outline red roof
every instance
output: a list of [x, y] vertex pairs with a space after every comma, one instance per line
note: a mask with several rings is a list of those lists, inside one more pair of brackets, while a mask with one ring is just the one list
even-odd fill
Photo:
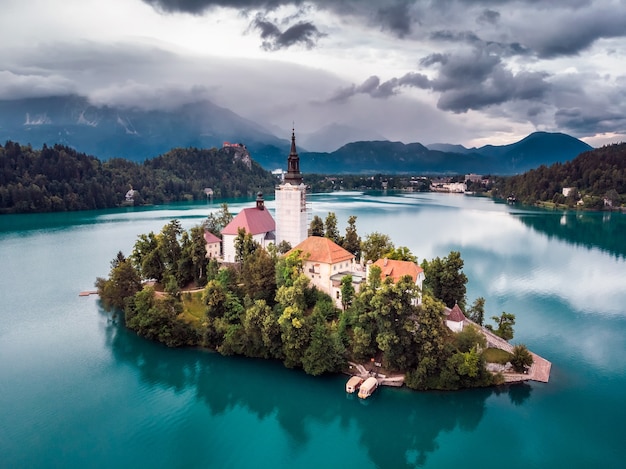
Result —
[[456, 322], [462, 322], [466, 319], [458, 304], [455, 304], [451, 311], [446, 319], [446, 320]]
[[418, 276], [424, 270], [413, 262], [387, 259], [379, 259], [373, 264], [381, 268], [381, 279], [391, 277], [395, 283], [401, 278], [406, 275], [410, 275], [414, 282], [417, 282]]
[[287, 253], [288, 254], [296, 250], [302, 251], [302, 258], [308, 261], [329, 264], [333, 264], [344, 261], [354, 259], [354, 255], [329, 239], [324, 237], [310, 236]]
[[246, 232], [255, 235], [275, 231], [275, 221], [269, 212], [265, 209], [254, 208], [245, 208], [221, 231], [222, 235], [238, 235], [238, 228], [245, 228]]
[[205, 242], [208, 244], [219, 243], [221, 242], [220, 238], [216, 236], [212, 233], [208, 231], [205, 230], [204, 235]]

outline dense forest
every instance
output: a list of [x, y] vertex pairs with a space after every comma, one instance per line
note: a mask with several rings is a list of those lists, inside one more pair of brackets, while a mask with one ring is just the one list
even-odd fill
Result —
[[177, 148], [155, 158], [138, 163], [122, 159], [100, 160], [61, 145], [44, 146], [40, 151], [8, 141], [4, 146], [0, 146], [0, 213], [50, 212], [110, 208], [127, 203], [125, 196], [131, 188], [134, 192], [132, 204], [157, 204], [174, 201], [195, 200], [206, 198], [205, 188], [211, 188], [215, 198], [247, 196], [260, 191], [273, 191], [276, 181], [272, 175], [251, 159], [245, 149], [234, 147], [218, 149]]
[[[520, 175], [506, 178], [496, 178], [494, 184], [494, 196], [506, 198], [512, 195], [519, 201], [529, 204], [540, 202], [551, 202], [571, 206], [578, 205], [590, 209], [602, 209], [606, 207], [617, 207], [626, 203], [626, 142], [607, 146], [583, 153], [571, 161], [564, 163], [556, 163], [549, 167], [543, 166]], [[563, 188], [573, 188], [567, 196], [563, 194]]]
[[[341, 281], [342, 308], [337, 308], [332, 297], [310, 285], [298, 250], [282, 255], [273, 247], [266, 251], [257, 244], [247, 232], [241, 231], [235, 242], [239, 264], [220, 266], [213, 258], [209, 261], [202, 256], [202, 231], [206, 227], [195, 227], [187, 234], [174, 219], [157, 234], [140, 235], [129, 258], [119, 253], [112, 262], [109, 277], [97, 279], [98, 292], [105, 308], [122, 309], [126, 326], [146, 338], [162, 342], [169, 346], [203, 346], [225, 354], [280, 360], [288, 368], [300, 368], [312, 375], [345, 371], [350, 360], [368, 364], [373, 357], [386, 373], [405, 373], [405, 383], [413, 389], [453, 389], [491, 385], [501, 382], [501, 377], [486, 371], [485, 338], [473, 326], [455, 334], [445, 326], [444, 307], [465, 303], [467, 277], [462, 273], [463, 261], [458, 252], [423, 263], [427, 280], [422, 293], [409, 275], [394, 283], [390, 278], [382, 279], [380, 267], [373, 266], [367, 281], [356, 291], [348, 274]], [[386, 236], [377, 233], [366, 237], [358, 248], [360, 257], [370, 258], [381, 250], [412, 259], [416, 259], [406, 248], [395, 248]], [[508, 339], [512, 338], [513, 314], [496, 320], [498, 328], [495, 332]], [[480, 324], [484, 322], [484, 299], [478, 298], [467, 313]], [[180, 291], [188, 281], [202, 288], [193, 292]], [[330, 213], [326, 225], [328, 234], [333, 234], [333, 217]], [[346, 240], [356, 234], [353, 226], [346, 229]], [[141, 282], [148, 279], [156, 281], [155, 286], [147, 286]], [[424, 299], [419, 306], [415, 300], [420, 294]]]

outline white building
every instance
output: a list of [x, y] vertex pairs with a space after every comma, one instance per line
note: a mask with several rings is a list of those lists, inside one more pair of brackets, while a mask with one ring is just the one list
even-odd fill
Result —
[[290, 253], [299, 249], [303, 265], [303, 272], [310, 280], [312, 284], [332, 297], [337, 307], [341, 308], [341, 279], [347, 275], [352, 275], [354, 289], [359, 292], [360, 284], [363, 280], [363, 276], [355, 262], [355, 256], [329, 239], [324, 237], [311, 236], [295, 246]]
[[295, 139], [295, 132], [292, 131], [292, 135], [291, 150], [288, 159], [288, 169], [283, 179], [283, 183], [276, 188], [275, 195], [276, 237], [277, 244], [283, 241], [288, 242], [292, 247], [296, 246], [307, 238], [309, 218], [306, 200], [306, 186], [303, 182], [299, 167], [299, 157], [296, 150]]
[[446, 308], [445, 314], [447, 312], [446, 319], [446, 324], [448, 328], [454, 332], [462, 332], [464, 325], [465, 317], [457, 303], [452, 309]]
[[238, 235], [239, 229], [244, 229], [246, 233], [250, 233], [254, 241], [260, 244], [262, 248], [266, 249], [269, 244], [275, 243], [275, 232], [276, 226], [273, 218], [264, 205], [264, 199], [259, 191], [256, 202], [256, 207], [243, 209], [222, 231], [223, 257], [223, 261], [229, 263], [236, 262], [236, 257], [235, 240]]

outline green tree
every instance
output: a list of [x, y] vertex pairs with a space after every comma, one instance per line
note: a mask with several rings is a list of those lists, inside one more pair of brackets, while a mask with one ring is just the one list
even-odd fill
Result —
[[475, 327], [470, 325], [463, 328], [463, 330], [455, 334], [455, 345], [460, 352], [468, 352], [472, 349], [476, 348], [477, 346], [482, 349], [486, 348], [486, 340], [483, 334], [479, 331]]
[[388, 259], [406, 261], [410, 262], [417, 263], [417, 257], [411, 253], [408, 247], [400, 246], [401, 247], [393, 248], [382, 255]]
[[158, 242], [158, 249], [163, 268], [163, 279], [168, 275], [176, 276], [177, 278], [179, 262], [182, 256], [182, 250], [179, 239], [183, 231], [179, 220], [173, 220], [164, 226], [157, 238]]
[[485, 327], [490, 330], [500, 337], [506, 340], [511, 340], [514, 336], [513, 326], [515, 325], [515, 315], [510, 313], [502, 312], [501, 316], [493, 316], [492, 318], [496, 324], [497, 328], [498, 329], [494, 329], [490, 324]]
[[221, 238], [221, 231], [233, 220], [233, 216], [230, 212], [227, 203], [222, 203], [219, 211], [209, 214], [207, 218], [203, 224], [204, 229], [208, 231]]
[[302, 359], [303, 368], [306, 373], [314, 376], [339, 371], [344, 362], [344, 347], [337, 333], [336, 327], [329, 327], [323, 317], [319, 315], [314, 315], [313, 319], [314, 323], [312, 327], [310, 343], [307, 348]]
[[442, 259], [438, 257], [429, 262], [424, 260], [422, 264], [425, 275], [425, 280], [424, 284], [426, 288], [434, 297], [443, 301], [445, 305], [452, 308], [456, 302], [464, 311], [466, 299], [466, 286], [468, 279], [462, 270], [464, 263], [458, 251], [451, 251], [448, 256]]
[[109, 310], [114, 309], [123, 310], [127, 299], [132, 297], [142, 288], [140, 276], [133, 266], [130, 260], [125, 258], [120, 252], [111, 263], [111, 270], [107, 279], [101, 278], [97, 278], [95, 284], [97, 288], [100, 299], [105, 309]]
[[322, 218], [317, 215], [315, 215], [312, 220], [309, 228], [310, 236], [314, 236], [323, 237], [324, 235], [324, 224]]
[[265, 249], [257, 249], [254, 254], [246, 256], [241, 268], [241, 282], [243, 285], [243, 290], [248, 297], [253, 300], [263, 300], [268, 304], [274, 304], [274, 300], [276, 289], [276, 261]]
[[341, 278], [341, 288], [340, 290], [342, 306], [345, 311], [352, 303], [355, 294], [355, 290], [353, 284], [353, 279], [352, 275], [347, 275]]
[[336, 216], [334, 212], [329, 212], [326, 218], [325, 223], [325, 232], [324, 236], [329, 239], [338, 244], [341, 245], [341, 241], [337, 225], [337, 220]]
[[159, 282], [162, 282], [163, 272], [163, 263], [160, 256], [159, 249], [159, 245], [157, 237], [153, 232], [140, 235], [135, 243], [131, 257], [132, 263], [143, 279], [154, 279]]
[[161, 299], [155, 297], [153, 288], [149, 287], [139, 292], [127, 302], [126, 315], [126, 325], [132, 330], [136, 331], [140, 336], [163, 343], [169, 347], [177, 347], [197, 344], [197, 334], [189, 324], [177, 318], [182, 311], [182, 304], [172, 296]]
[[342, 247], [352, 254], [358, 259], [360, 258], [361, 248], [361, 240], [357, 233], [356, 226], [356, 216], [350, 216], [348, 220], [348, 224], [346, 228], [346, 233], [343, 239]]
[[254, 240], [251, 233], [246, 232], [245, 228], [240, 227], [242, 228], [238, 228], [238, 233], [234, 240], [235, 254], [235, 262], [242, 263], [246, 259], [252, 256], [255, 252], [261, 248], [260, 244]]
[[384, 256], [384, 253], [389, 252], [395, 248], [388, 235], [382, 234], [378, 232], [374, 232], [367, 235], [361, 243], [361, 256], [365, 262], [370, 261], [374, 262]]
[[468, 315], [469, 319], [478, 324], [482, 326], [484, 322], [484, 312], [485, 298], [479, 296], [474, 302], [468, 311]]
[[525, 372], [526, 368], [531, 366], [534, 361], [532, 355], [524, 344], [518, 344], [514, 346], [511, 359], [510, 361], [514, 368], [518, 372]]
[[419, 326], [415, 335], [416, 346], [415, 351], [417, 358], [417, 367], [407, 372], [405, 382], [409, 388], [424, 390], [438, 387], [438, 377], [450, 355], [446, 348], [446, 338], [449, 333], [443, 321], [443, 315], [444, 305], [439, 301], [425, 294], [422, 304], [418, 308], [417, 319]]
[[305, 316], [306, 300], [306, 290], [308, 286], [309, 280], [304, 274], [300, 274], [294, 281], [292, 286], [288, 286], [284, 285], [279, 288], [276, 295], [276, 299], [282, 309], [282, 313], [278, 320], [281, 330], [281, 336], [283, 347], [284, 363], [286, 367], [291, 368], [301, 366], [304, 355], [310, 341], [311, 325]]

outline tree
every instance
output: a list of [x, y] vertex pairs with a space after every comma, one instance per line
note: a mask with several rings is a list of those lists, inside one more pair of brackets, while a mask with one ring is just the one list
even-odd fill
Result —
[[361, 248], [361, 240], [357, 233], [356, 226], [356, 216], [350, 216], [348, 220], [348, 225], [346, 228], [346, 234], [343, 240], [342, 247], [352, 254], [356, 256], [357, 259], [360, 258]]
[[120, 252], [111, 263], [112, 267], [108, 279], [101, 278], [97, 278], [95, 283], [101, 300], [105, 309], [116, 309], [123, 310], [127, 299], [133, 297], [137, 292], [141, 290], [141, 280], [139, 275], [133, 266], [130, 260], [125, 258]]
[[329, 212], [326, 218], [325, 223], [325, 232], [324, 236], [329, 239], [336, 243], [341, 245], [340, 235], [337, 226], [337, 220], [336, 216], [334, 212]]
[[229, 211], [227, 203], [223, 203], [220, 207], [220, 211], [209, 214], [203, 225], [206, 230], [221, 238], [221, 232], [228, 224], [233, 219], [233, 215]]
[[250, 258], [255, 252], [261, 248], [260, 244], [254, 240], [251, 233], [246, 232], [245, 228], [242, 227], [238, 228], [238, 233], [234, 241], [235, 253], [235, 262], [241, 263]]
[[474, 348], [477, 346], [482, 349], [486, 348], [486, 340], [484, 335], [480, 332], [473, 326], [470, 325], [463, 328], [463, 330], [455, 334], [455, 344], [460, 352], [467, 352]]
[[362, 259], [366, 262], [370, 260], [373, 262], [383, 257], [384, 253], [389, 252], [395, 248], [388, 235], [382, 234], [378, 232], [374, 232], [367, 235], [361, 243], [361, 253]]
[[406, 261], [410, 262], [417, 263], [417, 257], [411, 253], [408, 247], [400, 246], [401, 247], [394, 248], [384, 253], [384, 257], [389, 258], [387, 259]]
[[157, 237], [153, 232], [140, 235], [135, 243], [131, 257], [134, 266], [143, 279], [154, 279], [159, 282], [162, 282], [163, 272], [163, 265], [159, 251], [159, 245]]
[[342, 306], [345, 311], [352, 303], [355, 294], [355, 290], [353, 284], [353, 279], [352, 275], [347, 275], [341, 278], [341, 292], [340, 290]]
[[450, 355], [446, 351], [446, 338], [449, 333], [443, 321], [443, 303], [425, 294], [422, 305], [418, 307], [417, 318], [419, 326], [415, 335], [417, 363], [417, 367], [409, 371], [406, 375], [406, 383], [409, 388], [424, 390], [437, 387], [437, 377], [444, 367]]
[[323, 237], [324, 235], [324, 224], [322, 218], [317, 215], [315, 215], [312, 220], [310, 224], [309, 233], [310, 231], [310, 236], [314, 236]]
[[292, 248], [291, 244], [287, 241], [286, 240], [282, 240], [278, 245], [276, 248], [278, 253], [283, 254], [284, 254], [291, 250]]
[[529, 367], [533, 364], [534, 360], [532, 355], [524, 344], [518, 344], [514, 346], [512, 354], [510, 361], [514, 368], [518, 372], [524, 372], [528, 366]]
[[425, 274], [425, 280], [424, 284], [434, 297], [443, 301], [447, 307], [452, 308], [456, 302], [463, 311], [465, 309], [467, 276], [462, 271], [464, 263], [458, 251], [451, 251], [448, 256], [442, 259], [438, 257], [429, 262], [425, 260], [421, 263]]
[[485, 298], [479, 296], [474, 302], [468, 311], [468, 315], [469, 319], [478, 324], [482, 326], [484, 322], [484, 312]]
[[327, 373], [339, 371], [344, 361], [343, 357], [344, 347], [339, 338], [335, 327], [329, 327], [323, 317], [314, 314], [310, 343], [306, 350], [302, 359], [303, 368], [306, 373], [315, 376]]
[[163, 279], [167, 274], [177, 277], [178, 271], [178, 264], [182, 254], [182, 249], [179, 243], [179, 237], [183, 231], [179, 220], [172, 220], [164, 226], [157, 238], [159, 255], [162, 262], [163, 272]]
[[257, 249], [254, 254], [246, 257], [242, 265], [241, 272], [241, 282], [243, 285], [243, 290], [248, 297], [253, 300], [263, 300], [268, 304], [274, 305], [274, 300], [276, 288], [276, 262], [265, 249]]
[[494, 330], [493, 326], [487, 324], [486, 328], [490, 330], [500, 337], [507, 341], [512, 339], [514, 335], [513, 326], [515, 323], [515, 315], [504, 312], [499, 316], [494, 316], [492, 317], [498, 328]]

